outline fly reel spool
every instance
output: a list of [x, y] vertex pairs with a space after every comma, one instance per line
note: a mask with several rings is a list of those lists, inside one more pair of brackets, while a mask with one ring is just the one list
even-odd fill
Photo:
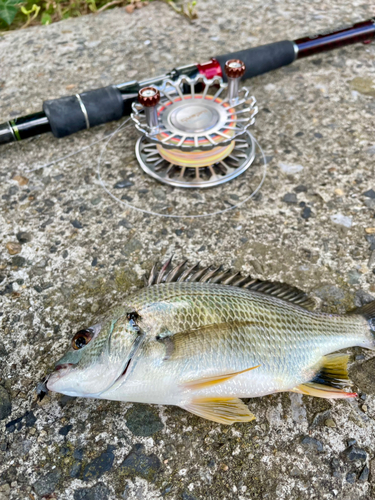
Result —
[[[146, 87], [140, 90], [138, 102], [133, 104], [133, 111], [131, 115], [136, 127], [142, 134], [136, 145], [136, 155], [142, 169], [151, 176], [163, 183], [178, 187], [191, 188], [201, 188], [217, 186], [235, 178], [249, 168], [255, 157], [255, 142], [248, 129], [254, 122], [258, 110], [255, 99], [246, 88], [239, 89], [239, 81], [245, 71], [245, 65], [240, 60], [230, 60], [224, 65], [229, 83], [224, 83], [220, 76], [209, 80], [201, 75], [191, 79], [183, 75], [177, 81], [165, 80], [160, 87]], [[204, 89], [200, 94], [195, 90], [200, 83]], [[184, 86], [188, 86], [189, 93], [183, 93]]]

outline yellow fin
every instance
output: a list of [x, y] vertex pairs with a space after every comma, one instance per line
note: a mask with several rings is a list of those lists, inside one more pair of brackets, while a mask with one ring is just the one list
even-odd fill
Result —
[[356, 397], [358, 394], [351, 392], [347, 392], [343, 389], [346, 385], [350, 385], [347, 366], [350, 356], [345, 354], [337, 353], [324, 356], [318, 366], [318, 370], [316, 376], [310, 381], [300, 385], [292, 389], [291, 392], [295, 392], [307, 395], [324, 398], [345, 398]]
[[312, 382], [307, 382], [309, 383], [301, 384], [290, 391], [290, 392], [294, 392], [317, 397], [333, 399], [340, 398], [347, 398], [356, 397], [357, 395], [356, 393], [346, 392], [345, 390], [316, 383]]
[[337, 353], [335, 354], [331, 354], [323, 357], [319, 375], [322, 378], [327, 380], [327, 382], [334, 383], [341, 383], [345, 382], [349, 380], [348, 373], [348, 363], [350, 356], [346, 354]]
[[249, 422], [255, 419], [255, 416], [251, 413], [246, 405], [239, 398], [228, 398], [214, 397], [212, 398], [196, 398], [186, 405], [183, 406], [184, 409], [194, 414], [209, 420], [223, 424], [230, 425], [236, 422]]
[[261, 365], [258, 365], [241, 371], [223, 375], [220, 375], [193, 380], [182, 384], [185, 388], [195, 390], [201, 389], [215, 385], [226, 381], [238, 375], [252, 370], [259, 367]]

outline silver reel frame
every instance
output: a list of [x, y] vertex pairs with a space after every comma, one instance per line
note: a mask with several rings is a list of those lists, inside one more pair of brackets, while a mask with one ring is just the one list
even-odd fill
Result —
[[154, 142], [150, 141], [148, 137], [144, 135], [137, 140], [136, 147], [136, 153], [137, 159], [143, 171], [160, 182], [176, 187], [185, 188], [209, 188], [223, 184], [235, 178], [248, 169], [255, 159], [256, 144], [253, 137], [248, 131], [240, 137], [234, 138], [235, 144], [233, 150], [225, 159], [205, 167], [184, 167], [170, 163], [161, 157]]
[[[244, 87], [239, 90], [237, 98], [231, 99], [226, 97], [220, 101], [216, 101], [229, 86], [219, 76], [209, 80], [202, 74], [193, 79], [183, 75], [176, 81], [167, 79], [158, 87], [161, 97], [160, 101], [156, 108], [158, 115], [158, 126], [150, 127], [147, 123], [146, 114], [142, 105], [137, 102], [133, 103], [131, 117], [137, 129], [149, 140], [158, 144], [167, 149], [177, 149], [184, 151], [208, 150], [229, 144], [238, 137], [244, 134], [250, 126], [254, 124], [258, 109], [255, 98], [250, 95], [250, 91]], [[206, 115], [206, 122], [200, 121], [201, 128], [195, 131], [191, 128], [185, 126], [185, 131], [182, 121], [190, 118], [186, 116], [186, 110], [191, 106], [195, 106], [199, 113]], [[197, 83], [203, 83], [205, 87], [203, 92], [198, 94], [194, 91]], [[183, 85], [189, 85], [191, 94], [183, 94], [182, 89]], [[208, 93], [210, 89], [215, 86], [219, 87], [213, 96]], [[162, 140], [158, 135], [166, 135]], [[171, 140], [177, 138], [178, 143]]]

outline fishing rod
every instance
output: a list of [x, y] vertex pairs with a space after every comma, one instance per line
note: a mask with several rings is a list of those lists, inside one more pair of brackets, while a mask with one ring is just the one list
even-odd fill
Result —
[[220, 77], [226, 82], [225, 63], [230, 59], [239, 59], [245, 63], [246, 69], [242, 78], [246, 79], [251, 78], [290, 64], [296, 60], [313, 55], [356, 43], [370, 43], [375, 36], [375, 19], [370, 19], [344, 28], [298, 39], [293, 41], [281, 41], [214, 57], [209, 61], [202, 64], [191, 64], [177, 68], [166, 74], [138, 82], [133, 81], [89, 91], [71, 96], [67, 96], [56, 99], [44, 101], [42, 111], [8, 121], [0, 125], [0, 145], [29, 138], [43, 133], [52, 132], [55, 137], [61, 138], [82, 130], [115, 120], [130, 114], [132, 110], [132, 103], [137, 100], [140, 89], [153, 85], [157, 86], [168, 80], [176, 80], [182, 76], [194, 78], [201, 74], [208, 79]]

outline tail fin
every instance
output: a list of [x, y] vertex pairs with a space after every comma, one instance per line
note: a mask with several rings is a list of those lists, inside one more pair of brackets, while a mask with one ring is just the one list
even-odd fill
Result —
[[370, 329], [373, 334], [375, 334], [375, 300], [374, 300], [369, 303], [365, 305], [350, 311], [350, 314], [358, 314], [364, 316], [368, 322]]

